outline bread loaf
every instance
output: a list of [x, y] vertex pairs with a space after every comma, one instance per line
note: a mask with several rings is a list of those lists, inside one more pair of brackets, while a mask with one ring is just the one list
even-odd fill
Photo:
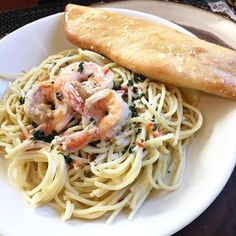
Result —
[[68, 40], [75, 45], [84, 49], [88, 49], [102, 54], [118, 64], [133, 71], [144, 75], [153, 79], [179, 86], [196, 89], [228, 98], [232, 99], [236, 99], [236, 52], [232, 50], [189, 36], [164, 26], [148, 22], [143, 20], [116, 14], [107, 10], [85, 7], [77, 5], [68, 4], [65, 10], [65, 33]]

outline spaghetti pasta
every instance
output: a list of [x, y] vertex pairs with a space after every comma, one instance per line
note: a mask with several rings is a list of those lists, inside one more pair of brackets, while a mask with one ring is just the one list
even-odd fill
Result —
[[[116, 64], [104, 57], [91, 51], [78, 49], [65, 51], [49, 57], [40, 64], [11, 83], [8, 91], [3, 98], [0, 104], [0, 147], [4, 154], [4, 158], [9, 159], [8, 176], [12, 183], [23, 192], [28, 202], [33, 206], [38, 206], [42, 204], [48, 204], [55, 208], [62, 216], [63, 221], [73, 217], [87, 219], [95, 219], [107, 213], [111, 213], [107, 221], [110, 224], [123, 208], [128, 207], [131, 211], [128, 219], [132, 219], [150, 193], [154, 189], [172, 191], [177, 189], [180, 185], [182, 180], [186, 162], [186, 153], [188, 144], [191, 137], [202, 125], [202, 116], [199, 110], [187, 103], [177, 88], [169, 85], [165, 85], [139, 75]], [[49, 140], [38, 139], [34, 137], [35, 125], [25, 112], [24, 107], [24, 98], [33, 85], [45, 81], [53, 82], [63, 67], [79, 61], [93, 62], [114, 73], [113, 90], [122, 95], [123, 100], [128, 104], [130, 112], [129, 117], [123, 128], [109, 139], [90, 142], [83, 147], [70, 153], [62, 149], [54, 136]], [[68, 133], [83, 130], [82, 118], [77, 113], [70, 121], [61, 132]]]

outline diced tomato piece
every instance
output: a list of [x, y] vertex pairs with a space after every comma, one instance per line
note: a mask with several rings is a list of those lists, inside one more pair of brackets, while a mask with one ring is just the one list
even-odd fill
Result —
[[136, 145], [142, 148], [145, 146], [144, 143], [143, 143], [140, 141], [136, 141]]
[[146, 125], [146, 127], [149, 133], [153, 132], [152, 131], [152, 129], [154, 125], [154, 123], [150, 122], [149, 121]]
[[109, 71], [109, 69], [104, 69], [104, 75], [106, 75]]

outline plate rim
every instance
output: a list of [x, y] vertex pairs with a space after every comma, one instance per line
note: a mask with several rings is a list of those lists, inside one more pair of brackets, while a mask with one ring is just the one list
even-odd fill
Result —
[[[230, 173], [228, 171], [228, 177], [224, 179], [223, 183], [219, 189], [218, 187], [218, 190], [216, 194], [213, 199], [206, 204], [207, 205], [201, 208], [198, 213], [197, 211], [196, 214], [183, 225], [179, 226], [179, 228], [175, 229], [168, 233], [172, 234], [178, 231], [183, 228], [194, 220], [208, 208], [213, 202], [219, 194], [223, 189], [225, 185], [229, 179], [234, 169], [234, 166], [232, 166], [232, 169]], [[61, 12], [59, 13], [58, 13], [43, 17], [27, 24], [13, 31], [7, 35], [0, 39], [0, 46], [6, 40], [11, 37], [14, 37], [14, 33], [15, 34], [19, 31], [26, 28], [31, 27], [32, 24], [54, 17], [59, 17], [63, 14], [65, 13]], [[123, 11], [124, 10], [128, 12], [130, 12], [130, 11], [147, 15], [157, 18], [159, 18], [171, 23], [171, 24], [179, 26], [179, 27], [184, 29], [184, 27], [180, 26], [177, 24], [165, 19], [161, 17], [156, 16], [152, 14], [147, 13], [135, 10], [132, 10], [120, 8], [109, 8], [112, 9], [119, 10]], [[185, 30], [189, 32], [189, 31], [185, 29]]]

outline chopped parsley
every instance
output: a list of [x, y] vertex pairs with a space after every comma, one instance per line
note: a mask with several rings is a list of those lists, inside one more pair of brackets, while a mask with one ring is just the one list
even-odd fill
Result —
[[91, 156], [90, 154], [90, 161], [94, 161], [96, 159], [96, 155], [92, 154]]
[[136, 147], [133, 145], [129, 148], [129, 153], [132, 153], [134, 148]]
[[129, 105], [129, 109], [131, 112], [131, 117], [136, 117], [138, 115], [136, 109], [135, 105], [131, 105], [130, 107]]
[[83, 66], [84, 62], [80, 62], [82, 63], [79, 63], [78, 70], [77, 71], [81, 73], [83, 72], [84, 68]]
[[121, 89], [121, 86], [123, 82], [123, 78], [121, 81], [117, 82], [114, 81], [113, 84], [113, 88], [114, 90], [118, 90]]
[[115, 83], [114, 81], [113, 89], [115, 90], [119, 90], [121, 88], [121, 84], [119, 83]]
[[34, 136], [30, 139], [35, 140], [42, 140], [42, 141], [50, 143], [54, 138], [57, 134], [56, 131], [52, 131], [52, 133], [48, 135], [45, 135], [45, 132], [41, 130], [34, 130], [32, 134]]
[[130, 105], [129, 108], [132, 113], [135, 112], [136, 112], [136, 108], [135, 105]]
[[89, 177], [90, 173], [90, 171], [88, 170], [84, 170], [84, 175], [85, 177]]
[[137, 83], [142, 82], [145, 78], [146, 77], [140, 74], [134, 73], [134, 79], [135, 83]]
[[88, 143], [92, 146], [93, 146], [97, 147], [97, 143], [98, 144], [102, 141], [98, 140], [96, 141], [95, 141]]
[[65, 156], [64, 154], [65, 163], [68, 165], [70, 165], [72, 162], [73, 161], [69, 154]]
[[141, 133], [141, 130], [143, 129], [139, 128], [137, 129], [137, 133]]
[[134, 82], [133, 84], [133, 80], [128, 80], [128, 84], [127, 84], [129, 87], [133, 86]]
[[54, 145], [50, 145], [50, 151], [52, 151], [54, 147]]
[[139, 100], [140, 99], [146, 95], [144, 93], [140, 93], [138, 96]]
[[60, 92], [56, 92], [56, 98], [60, 101], [61, 101], [63, 97], [61, 93]]
[[86, 76], [89, 78], [93, 76], [93, 73], [91, 73]]
[[25, 100], [25, 98], [24, 97], [20, 97], [19, 101], [21, 105], [24, 104]]
[[157, 124], [154, 124], [152, 130], [155, 131], [156, 131], [158, 127]]
[[33, 120], [31, 124], [31, 125], [36, 128], [37, 126], [37, 125]]

